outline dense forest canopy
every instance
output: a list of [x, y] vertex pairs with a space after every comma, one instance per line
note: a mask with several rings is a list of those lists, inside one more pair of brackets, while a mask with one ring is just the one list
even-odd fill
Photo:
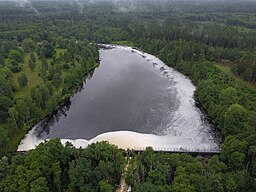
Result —
[[151, 148], [139, 155], [132, 154], [133, 159], [127, 164], [126, 181], [136, 191], [256, 191], [256, 84], [256, 0], [215, 0], [92, 0], [88, 1], [78, 0], [74, 1], [64, 0], [60, 1], [48, 0], [13, 0], [9, 1], [0, 1], [0, 150], [0, 191], [112, 191], [117, 187], [125, 163], [123, 151], [119, 150], [114, 146], [104, 143], [93, 144], [86, 149], [75, 149], [69, 144], [62, 146], [59, 140], [53, 140], [39, 146], [25, 155], [12, 155], [20, 141], [31, 127], [46, 116], [51, 114], [76, 91], [86, 75], [97, 66], [99, 55], [96, 43], [109, 43], [130, 45], [157, 56], [168, 65], [180, 71], [189, 77], [197, 87], [195, 98], [209, 116], [222, 137], [221, 154], [210, 158], [201, 158], [180, 154], [155, 154]]

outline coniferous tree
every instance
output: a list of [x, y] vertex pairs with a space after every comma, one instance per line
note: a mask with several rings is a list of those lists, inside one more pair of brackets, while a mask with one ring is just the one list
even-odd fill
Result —
[[22, 88], [27, 87], [28, 83], [28, 79], [26, 74], [22, 73], [18, 78], [18, 82], [21, 89]]

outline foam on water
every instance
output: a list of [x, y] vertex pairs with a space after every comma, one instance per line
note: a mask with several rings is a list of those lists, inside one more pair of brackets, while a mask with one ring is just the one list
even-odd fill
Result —
[[[169, 114], [171, 119], [173, 119], [166, 128], [165, 135], [161, 136], [150, 134], [145, 134], [128, 131], [118, 131], [103, 133], [90, 140], [80, 139], [71, 140], [69, 139], [61, 139], [62, 143], [70, 142], [76, 147], [86, 147], [90, 144], [100, 141], [108, 141], [108, 142], [116, 145], [121, 148], [133, 148], [133, 149], [150, 146], [154, 148], [173, 148], [196, 149], [218, 150], [219, 148], [211, 132], [211, 125], [207, 122], [205, 122], [204, 116], [200, 110], [200, 109], [195, 106], [194, 93], [196, 88], [188, 78], [174, 69], [167, 66], [159, 59], [154, 56], [137, 50], [133, 48], [124, 46], [109, 45], [106, 47], [131, 51], [135, 54], [137, 54], [147, 60], [149, 64], [154, 66], [156, 74], [160, 72], [164, 76], [170, 80], [170, 89], [175, 89], [179, 102], [178, 109], [173, 112], [175, 113]], [[26, 151], [35, 148], [39, 143], [44, 142], [44, 140], [37, 138], [35, 131], [37, 127], [32, 128], [21, 142], [18, 148], [18, 151]], [[205, 124], [202, 124], [203, 120]]]

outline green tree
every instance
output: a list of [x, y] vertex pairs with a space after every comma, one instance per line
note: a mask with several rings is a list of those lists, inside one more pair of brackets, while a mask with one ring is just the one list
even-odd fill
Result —
[[55, 54], [55, 50], [52, 44], [50, 43], [44, 43], [42, 47], [41, 46], [41, 50], [43, 54], [46, 58], [50, 58]]
[[[0, 125], [0, 136], [1, 134], [0, 141], [0, 159], [9, 151], [10, 143], [11, 145], [10, 140], [8, 135], [8, 131], [2, 127]], [[0, 175], [0, 179], [1, 181], [1, 177]], [[0, 171], [1, 173], [1, 169]]]
[[42, 96], [41, 101], [41, 107], [44, 109], [45, 108], [50, 96], [49, 89], [46, 87], [48, 86], [42, 85], [39, 87], [39, 91], [40, 91]]
[[12, 60], [10, 61], [11, 65], [11, 71], [14, 73], [20, 72], [22, 69], [18, 62], [14, 60]]
[[5, 60], [3, 56], [2, 55], [1, 53], [0, 55], [0, 66], [3, 66], [5, 64]]
[[13, 132], [18, 129], [18, 113], [15, 108], [16, 107], [12, 107], [10, 108], [9, 108], [8, 112], [9, 116], [8, 121], [10, 124], [12, 128], [12, 132]]
[[226, 137], [224, 142], [221, 146], [221, 160], [225, 162], [230, 170], [239, 170], [242, 168], [243, 168], [245, 160], [245, 156], [248, 144], [246, 141], [241, 141], [236, 138], [237, 137], [231, 136], [227, 136], [229, 137]]
[[36, 58], [33, 52], [31, 52], [30, 57], [31, 61], [35, 63], [36, 62]]
[[171, 187], [171, 191], [176, 192], [194, 192], [195, 190], [194, 186], [189, 185], [181, 183], [174, 183]]
[[13, 72], [11, 71], [9, 67], [3, 67], [1, 68], [0, 69], [0, 73], [1, 75], [0, 76], [6, 80], [11, 80], [13, 76]]
[[13, 96], [13, 93], [12, 84], [9, 80], [8, 82], [8, 78], [6, 78], [6, 76], [1, 73], [0, 78], [0, 96], [6, 96], [10, 98], [14, 97]]
[[154, 158], [155, 156], [154, 151], [152, 147], [147, 147], [145, 151], [143, 151], [142, 156], [142, 161], [141, 159], [142, 164], [146, 167], [147, 171], [147, 172], [152, 170], [153, 168], [154, 162]]
[[159, 191], [159, 186], [157, 186], [151, 183], [147, 182], [143, 183], [139, 184], [141, 183], [139, 183], [135, 185], [134, 189], [131, 189], [137, 192], [155, 192]]
[[48, 68], [48, 63], [46, 59], [44, 59], [46, 58], [42, 59], [42, 68], [46, 70], [47, 72]]
[[207, 172], [209, 172], [211, 174], [216, 174], [220, 172], [224, 172], [227, 168], [227, 167], [221, 160], [220, 162], [219, 156], [215, 155], [213, 156], [212, 156], [208, 162], [207, 166], [206, 167]]
[[253, 176], [256, 176], [256, 158], [255, 160], [256, 152], [256, 146], [254, 145], [253, 145], [249, 147], [248, 154], [249, 158], [251, 158], [250, 161], [250, 170]]
[[21, 63], [23, 62], [23, 58], [22, 54], [18, 51], [15, 50], [11, 50], [9, 54], [9, 58], [16, 61], [16, 62]]
[[225, 136], [230, 135], [232, 135], [240, 133], [246, 129], [248, 118], [249, 113], [248, 112], [245, 108], [238, 104], [232, 104], [227, 110], [224, 115], [224, 122], [223, 133]]
[[243, 74], [243, 79], [247, 81], [251, 81], [253, 73], [253, 70], [250, 68], [248, 68]]
[[47, 185], [47, 183], [46, 178], [42, 177], [40, 177], [30, 183], [30, 192], [46, 192], [50, 191]]
[[229, 106], [238, 102], [237, 92], [235, 88], [231, 87], [229, 87], [227, 88], [222, 90], [219, 97], [220, 97], [219, 100], [220, 104], [222, 105]]
[[219, 192], [223, 192], [224, 190], [224, 189], [221, 176], [220, 174], [214, 174], [210, 175], [208, 179], [209, 179], [209, 185], [207, 189], [207, 190], [212, 191]]
[[26, 124], [29, 120], [30, 111], [29, 106], [27, 103], [26, 104], [24, 99], [19, 99], [16, 103], [15, 108], [18, 113], [18, 118], [20, 123], [19, 124], [23, 125], [26, 121]]
[[0, 122], [6, 122], [6, 121], [8, 117], [8, 111], [11, 106], [12, 106], [13, 102], [9, 97], [5, 96], [1, 96], [0, 99]]
[[40, 76], [44, 82], [44, 84], [47, 80], [47, 73], [46, 68], [41, 68], [40, 72]]
[[53, 112], [55, 109], [56, 111], [56, 109], [58, 105], [58, 104], [55, 97], [53, 96], [52, 98], [51, 96], [47, 104], [46, 109], [47, 110], [49, 114]]
[[18, 81], [20, 88], [27, 87], [28, 83], [28, 79], [26, 74], [22, 73], [18, 78]]
[[34, 41], [30, 38], [28, 38], [29, 39], [25, 39], [23, 42], [23, 44], [26, 48], [27, 47], [28, 50], [25, 52], [33, 51], [34, 50], [36, 46]]
[[81, 153], [80, 157], [71, 163], [69, 171], [69, 176], [70, 180], [69, 189], [71, 191], [97, 191], [97, 186], [104, 184], [108, 189], [110, 184], [111, 188], [112, 187], [119, 183], [122, 174], [123, 166], [125, 160], [123, 156], [121, 151], [115, 146], [111, 145], [106, 142], [99, 142], [101, 143], [92, 144]]
[[99, 191], [102, 192], [112, 192], [113, 190], [113, 186], [112, 186], [106, 182], [104, 181], [100, 181], [99, 184]]
[[41, 92], [38, 87], [35, 87], [31, 89], [31, 97], [33, 100], [37, 105], [41, 110], [42, 108], [42, 97], [43, 97]]
[[167, 165], [157, 164], [154, 170], [152, 170], [148, 172], [148, 176], [147, 181], [153, 184], [157, 185], [162, 186], [166, 184], [167, 173], [168, 167]]
[[33, 60], [31, 58], [28, 63], [29, 68], [33, 71], [34, 70], [36, 65], [35, 62], [31, 61]]
[[65, 150], [59, 139], [53, 139], [48, 142], [39, 144], [37, 148], [28, 152], [28, 153], [20, 163], [16, 167], [14, 166], [12, 173], [4, 179], [4, 181], [0, 185], [5, 189], [2, 191], [61, 191], [61, 186], [66, 184], [62, 183], [62, 179], [64, 180], [68, 179], [64, 173], [63, 175], [64, 169], [68, 167], [68, 159], [66, 155]]
[[57, 88], [61, 85], [62, 81], [62, 78], [60, 73], [57, 73], [53, 75], [53, 80], [52, 81], [53, 85]]

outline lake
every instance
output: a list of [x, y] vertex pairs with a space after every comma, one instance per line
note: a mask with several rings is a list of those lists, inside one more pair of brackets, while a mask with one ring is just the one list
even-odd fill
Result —
[[86, 147], [89, 143], [105, 140], [117, 145], [122, 148], [136, 148], [150, 146], [157, 148], [188, 148], [218, 150], [218, 144], [213, 133], [214, 127], [210, 124], [205, 115], [195, 104], [194, 96], [194, 92], [196, 88], [189, 79], [180, 73], [164, 64], [161, 60], [149, 54], [141, 52], [130, 47], [118, 46], [113, 46], [109, 45], [99, 50], [100, 54], [100, 66], [85, 78], [82, 88], [67, 101], [53, 116], [44, 120], [34, 127], [31, 130], [21, 142], [18, 150], [28, 150], [45, 140], [53, 138], [60, 138], [63, 142], [70, 141], [76, 146]]

